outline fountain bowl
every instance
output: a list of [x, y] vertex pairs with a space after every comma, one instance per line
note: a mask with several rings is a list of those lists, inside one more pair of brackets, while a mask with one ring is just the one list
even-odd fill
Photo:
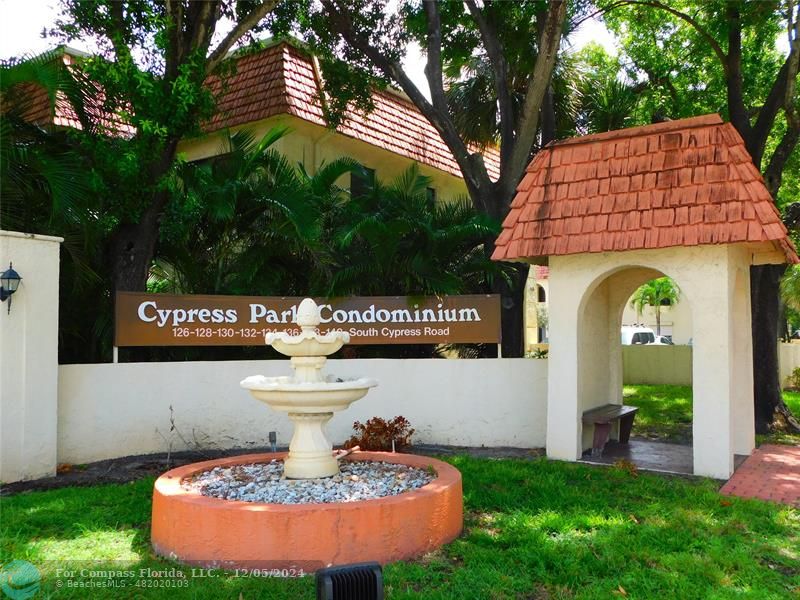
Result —
[[425, 456], [376, 452], [360, 452], [348, 456], [346, 460], [382, 461], [434, 470], [437, 478], [420, 488], [393, 496], [354, 502], [315, 504], [269, 504], [208, 497], [182, 487], [181, 481], [212, 468], [264, 462], [285, 458], [286, 453], [255, 454], [189, 464], [166, 472], [156, 481], [153, 498], [151, 540], [157, 554], [189, 564], [210, 568], [279, 570], [291, 574], [309, 573], [323, 567], [377, 560], [383, 564], [419, 556], [455, 539], [461, 533], [463, 512], [461, 474], [452, 465]]
[[369, 378], [341, 379], [330, 376], [321, 382], [299, 382], [290, 376], [269, 377], [259, 376], [248, 377], [240, 383], [241, 387], [249, 390], [252, 396], [276, 410], [294, 413], [314, 413], [335, 412], [345, 410], [353, 402], [365, 396], [369, 389], [377, 385], [377, 381]]
[[303, 357], [310, 356], [328, 356], [338, 351], [345, 344], [349, 342], [349, 334], [341, 331], [333, 331], [323, 335], [303, 332], [299, 335], [290, 335], [284, 332], [271, 333], [265, 334], [265, 342], [283, 355], [292, 357], [299, 356]]

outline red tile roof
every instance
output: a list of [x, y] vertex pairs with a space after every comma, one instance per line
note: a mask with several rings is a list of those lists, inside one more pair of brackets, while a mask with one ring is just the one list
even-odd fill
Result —
[[584, 253], [746, 242], [773, 242], [792, 263], [800, 262], [773, 201], [735, 128], [715, 114], [704, 116], [574, 138], [550, 144], [536, 155], [519, 185], [496, 246], [492, 259], [504, 260]]
[[[22, 83], [20, 87], [25, 96], [26, 108], [23, 118], [27, 121], [40, 125], [49, 125], [82, 129], [82, 125], [72, 104], [65, 94], [59, 90], [56, 94], [54, 105], [51, 105], [50, 99], [45, 88], [36, 84], [28, 83]], [[103, 108], [104, 99], [103, 91], [97, 86], [97, 92], [95, 96], [86, 98], [84, 108], [93, 121], [112, 135], [129, 136], [135, 134], [135, 129], [118, 114], [111, 114]], [[53, 52], [53, 60], [61, 60], [69, 68], [75, 68], [76, 58], [72, 49], [61, 48]]]
[[[238, 59], [235, 74], [221, 81], [218, 77], [209, 78], [209, 85], [218, 97], [218, 112], [204, 128], [208, 132], [245, 124], [281, 114], [290, 114], [315, 124], [327, 126], [320, 98], [321, 90], [311, 57], [284, 41], [257, 53], [245, 55]], [[390, 91], [375, 91], [373, 98], [375, 109], [366, 114], [352, 110], [338, 129], [339, 133], [385, 149], [456, 176], [462, 177], [457, 162], [437, 131], [410, 101]], [[483, 152], [490, 178], [496, 180], [499, 175], [499, 153], [491, 147]]]

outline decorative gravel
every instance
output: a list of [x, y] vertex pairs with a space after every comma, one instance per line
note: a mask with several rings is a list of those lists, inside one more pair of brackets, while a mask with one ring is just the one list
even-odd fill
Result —
[[205, 496], [241, 501], [286, 504], [353, 502], [398, 495], [421, 487], [431, 482], [436, 477], [432, 471], [392, 463], [373, 461], [340, 461], [340, 474], [332, 477], [307, 480], [283, 479], [283, 460], [274, 460], [270, 462], [219, 467], [198, 474], [182, 482], [183, 489], [196, 491]]

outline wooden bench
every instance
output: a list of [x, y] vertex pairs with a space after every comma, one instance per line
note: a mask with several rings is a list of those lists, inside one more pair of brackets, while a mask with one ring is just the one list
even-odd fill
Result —
[[628, 443], [634, 420], [638, 407], [610, 404], [584, 411], [582, 418], [583, 422], [594, 425], [594, 434], [591, 455], [596, 456], [601, 455], [603, 449], [609, 438], [612, 424], [619, 420], [619, 443]]

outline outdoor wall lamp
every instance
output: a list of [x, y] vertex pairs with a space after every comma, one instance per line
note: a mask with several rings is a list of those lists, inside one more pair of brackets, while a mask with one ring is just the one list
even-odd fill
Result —
[[0, 301], [4, 301], [8, 300], [8, 312], [10, 315], [11, 301], [11, 297], [17, 290], [22, 277], [13, 269], [12, 263], [9, 263], [9, 268], [0, 275]]

